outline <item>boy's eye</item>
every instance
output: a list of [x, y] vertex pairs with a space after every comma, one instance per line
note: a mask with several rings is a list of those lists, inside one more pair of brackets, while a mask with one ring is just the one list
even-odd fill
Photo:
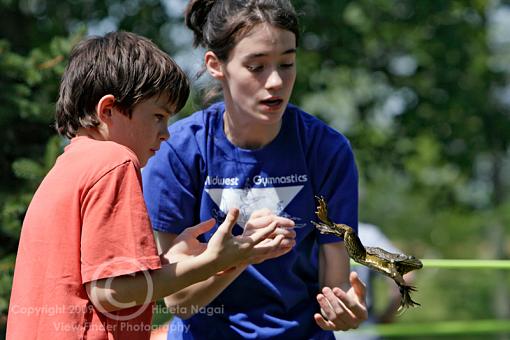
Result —
[[161, 121], [165, 119], [165, 116], [162, 114], [155, 114], [156, 119], [157, 121]]

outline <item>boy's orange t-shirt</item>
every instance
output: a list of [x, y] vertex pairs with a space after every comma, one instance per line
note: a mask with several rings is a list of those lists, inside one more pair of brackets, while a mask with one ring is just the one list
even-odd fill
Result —
[[[72, 140], [37, 190], [30, 204], [23, 224], [16, 263], [7, 324], [7, 339], [148, 339], [151, 331], [152, 303], [136, 307], [127, 306], [118, 312], [104, 313], [93, 307], [84, 288], [84, 283], [104, 278], [127, 275], [146, 270], [159, 269], [161, 265], [143, 198], [139, 163], [135, 155], [128, 148], [112, 142], [98, 141], [83, 137], [77, 137]], [[150, 276], [146, 275], [148, 285], [151, 285]]]

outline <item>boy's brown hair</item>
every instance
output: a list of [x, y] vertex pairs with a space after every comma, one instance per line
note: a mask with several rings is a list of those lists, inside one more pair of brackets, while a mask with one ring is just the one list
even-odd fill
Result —
[[149, 40], [133, 33], [120, 31], [109, 33], [102, 37], [91, 37], [77, 44], [72, 51], [61, 81], [59, 96], [56, 107], [56, 127], [59, 134], [71, 138], [75, 137], [79, 127], [89, 128], [99, 126], [99, 121], [95, 111], [95, 107], [103, 95], [112, 94], [115, 98], [117, 107], [123, 112], [130, 117], [134, 106], [142, 101], [157, 95], [167, 95], [172, 106], [176, 112], [180, 111], [187, 101], [190, 91], [188, 78], [182, 70], [169, 55], [162, 51], [153, 43]]

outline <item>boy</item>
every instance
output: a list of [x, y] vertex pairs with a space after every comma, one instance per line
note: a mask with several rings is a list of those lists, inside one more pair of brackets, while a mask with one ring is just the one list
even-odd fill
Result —
[[208, 245], [199, 243], [195, 237], [213, 228], [214, 220], [207, 221], [180, 235], [175, 243], [160, 256], [157, 251], [142, 194], [140, 169], [158, 149], [161, 142], [169, 138], [167, 127], [169, 117], [183, 107], [189, 95], [189, 86], [186, 76], [170, 57], [145, 38], [126, 32], [114, 32], [101, 37], [90, 38], [78, 44], [73, 50], [62, 79], [56, 113], [56, 125], [59, 133], [72, 140], [35, 193], [24, 220], [19, 246], [7, 325], [7, 339], [148, 339], [151, 330], [152, 302], [222, 271], [246, 263], [277, 246], [281, 239], [266, 239], [275, 229], [274, 223], [258, 229], [251, 236], [233, 237], [231, 231], [239, 212], [233, 208]]

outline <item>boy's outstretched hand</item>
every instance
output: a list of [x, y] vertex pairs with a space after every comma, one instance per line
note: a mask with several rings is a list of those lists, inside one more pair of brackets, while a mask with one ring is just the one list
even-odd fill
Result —
[[230, 209], [224, 221], [210, 239], [208, 243], [205, 253], [209, 253], [214, 258], [218, 259], [221, 270], [227, 270], [242, 264], [250, 263], [252, 258], [256, 258], [278, 244], [280, 240], [274, 240], [268, 244], [259, 244], [273, 234], [277, 226], [273, 223], [259, 229], [250, 235], [233, 236], [232, 231], [239, 215], [239, 210], [234, 208]]
[[345, 291], [337, 287], [331, 288], [325, 286], [322, 290], [322, 294], [317, 294], [317, 300], [321, 308], [321, 314], [317, 313], [314, 316], [316, 323], [324, 330], [344, 331], [357, 328], [368, 317], [365, 299], [365, 286], [358, 276], [356, 272], [350, 272], [350, 280], [351, 288]]
[[231, 269], [239, 265], [244, 265], [252, 263], [258, 263], [266, 259], [281, 255], [289, 251], [294, 244], [295, 232], [290, 229], [294, 224], [292, 220], [276, 216], [265, 210], [255, 212], [247, 223], [247, 227], [244, 235], [232, 236], [232, 230], [239, 215], [239, 209], [230, 209], [224, 221], [210, 239], [208, 243], [203, 243], [197, 240], [198, 236], [210, 230], [215, 224], [215, 220], [211, 219], [189, 228], [182, 232], [174, 241], [172, 246], [165, 255], [169, 262], [175, 263], [195, 256], [206, 256], [218, 266], [220, 272]]
[[211, 218], [192, 227], [187, 228], [176, 237], [171, 246], [165, 254], [164, 257], [171, 263], [179, 262], [191, 257], [193, 257], [201, 254], [207, 249], [207, 243], [200, 242], [197, 238], [200, 235], [210, 230], [215, 224], [215, 219]]

